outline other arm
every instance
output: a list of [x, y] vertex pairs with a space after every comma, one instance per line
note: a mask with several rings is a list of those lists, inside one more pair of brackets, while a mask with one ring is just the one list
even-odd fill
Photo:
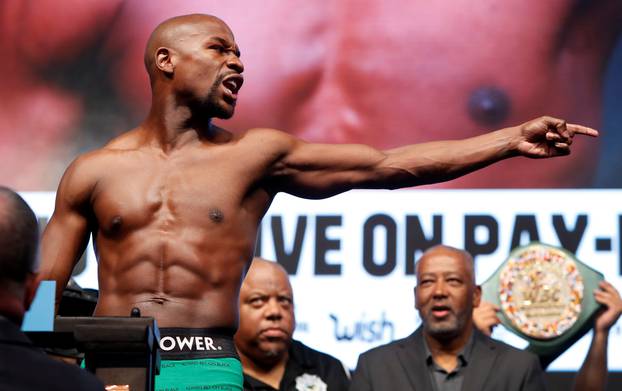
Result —
[[598, 136], [598, 131], [580, 125], [568, 124], [562, 120], [550, 117], [542, 117], [517, 126], [506, 128], [467, 139], [416, 144], [386, 151], [380, 151], [364, 145], [329, 145], [305, 143], [292, 137], [288, 142], [282, 141], [283, 151], [273, 166], [270, 177], [275, 191], [282, 191], [308, 198], [322, 198], [355, 188], [395, 188], [408, 187], [451, 180], [509, 157], [522, 156], [533, 158], [543, 158], [568, 155], [575, 134]]
[[92, 189], [88, 177], [88, 173], [85, 174], [80, 158], [71, 164], [63, 176], [57, 192], [54, 212], [44, 231], [41, 246], [41, 265], [39, 273], [39, 280], [56, 280], [56, 300], [55, 311], [57, 312], [62, 295], [75, 265], [84, 251], [88, 242], [89, 236], [88, 219], [87, 221], [88, 207]]
[[594, 295], [597, 302], [606, 306], [596, 318], [593, 333], [592, 341], [586, 358], [575, 380], [574, 390], [578, 391], [597, 390], [605, 390], [607, 375], [607, 349], [609, 332], [611, 328], [617, 321], [622, 313], [622, 299], [618, 291], [609, 282], [601, 281], [599, 285], [599, 289], [595, 290]]

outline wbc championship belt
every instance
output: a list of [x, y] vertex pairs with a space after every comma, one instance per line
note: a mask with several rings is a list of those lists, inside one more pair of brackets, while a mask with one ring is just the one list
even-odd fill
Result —
[[548, 364], [588, 331], [592, 325], [591, 320], [600, 306], [595, 300], [592, 291], [598, 287], [598, 282], [603, 279], [602, 275], [581, 262], [572, 254], [564, 249], [535, 242], [526, 246], [513, 249], [508, 258], [482, 286], [483, 299], [495, 304], [501, 309], [499, 318], [505, 327], [530, 343], [527, 349], [540, 356], [542, 361]]

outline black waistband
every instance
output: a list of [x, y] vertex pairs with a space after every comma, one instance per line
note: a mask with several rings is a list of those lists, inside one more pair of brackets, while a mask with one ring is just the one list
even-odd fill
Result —
[[234, 358], [239, 359], [233, 340], [234, 330], [223, 328], [205, 328], [201, 329], [191, 328], [160, 328], [160, 339], [159, 343], [161, 358], [167, 360], [179, 360], [205, 358]]

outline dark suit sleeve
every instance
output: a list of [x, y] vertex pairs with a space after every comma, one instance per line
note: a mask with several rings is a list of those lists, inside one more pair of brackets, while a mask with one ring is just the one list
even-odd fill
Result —
[[350, 387], [350, 391], [372, 391], [372, 389], [367, 362], [365, 355], [359, 356], [356, 369], [352, 375]]
[[345, 368], [341, 362], [335, 359], [335, 362], [328, 371], [326, 381], [328, 386], [328, 390], [341, 391], [345, 391], [349, 389], [350, 380]]
[[349, 389], [350, 379], [346, 369], [342, 362], [331, 356], [321, 353], [316, 353], [318, 361], [316, 365], [318, 372], [318, 374], [326, 384], [329, 391], [346, 391]]
[[537, 357], [530, 355], [530, 358], [524, 381], [523, 386], [520, 390], [527, 391], [545, 391], [545, 387], [544, 376], [543, 372]]

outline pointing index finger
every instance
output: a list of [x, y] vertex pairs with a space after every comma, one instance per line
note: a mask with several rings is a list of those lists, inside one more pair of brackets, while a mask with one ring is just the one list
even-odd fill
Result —
[[594, 137], [596, 137], [600, 134], [597, 130], [584, 126], [576, 124], [567, 124], [566, 127], [570, 130], [576, 134], [580, 134], [589, 136]]

